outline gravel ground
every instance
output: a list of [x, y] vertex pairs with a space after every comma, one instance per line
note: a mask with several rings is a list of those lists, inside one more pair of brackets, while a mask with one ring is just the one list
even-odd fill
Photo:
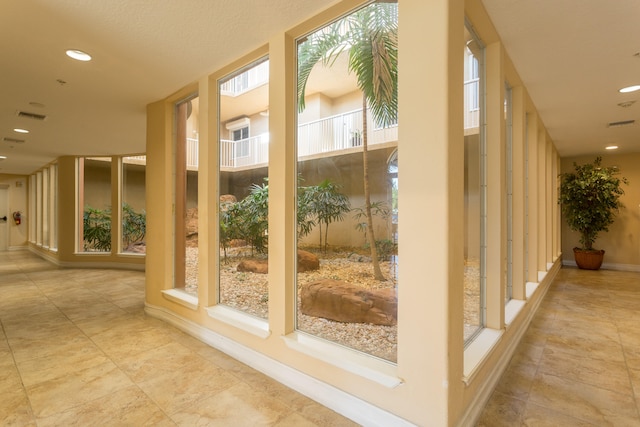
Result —
[[[298, 329], [316, 336], [392, 362], [397, 361], [397, 327], [354, 323], [344, 323], [303, 315], [298, 311]], [[320, 270], [298, 274], [298, 290], [303, 284], [323, 278], [330, 278], [343, 281], [369, 289], [382, 289], [396, 286], [397, 264], [393, 262], [381, 262], [381, 269], [388, 279], [381, 282], [373, 279], [369, 259], [361, 254], [345, 251], [326, 254], [318, 253], [320, 260]], [[268, 319], [268, 275], [248, 272], [237, 272], [236, 265], [247, 256], [237, 249], [221, 266], [221, 303], [261, 318]], [[479, 306], [479, 270], [477, 261], [470, 261], [465, 264], [464, 331], [465, 340], [477, 329]], [[187, 248], [187, 291], [197, 295], [197, 248]]]

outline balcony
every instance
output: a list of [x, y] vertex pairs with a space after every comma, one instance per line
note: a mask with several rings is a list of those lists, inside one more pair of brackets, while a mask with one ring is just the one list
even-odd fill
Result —
[[[335, 155], [346, 150], [357, 152], [361, 150], [362, 142], [362, 109], [349, 112], [302, 124], [298, 128], [298, 155], [302, 158], [312, 158]], [[269, 141], [269, 133], [259, 135], [237, 141], [225, 140], [220, 140], [220, 162], [222, 170], [248, 169], [267, 165], [268, 161]], [[379, 147], [386, 143], [396, 143], [398, 138], [398, 126], [394, 125], [386, 128], [373, 128], [374, 122], [369, 114], [368, 119], [370, 126], [368, 137], [368, 143], [372, 148]], [[192, 138], [187, 138], [187, 169], [196, 171], [198, 167], [198, 139]]]
[[464, 125], [465, 135], [477, 134], [479, 130], [479, 79], [475, 78], [464, 82]]
[[[357, 152], [361, 150], [362, 142], [362, 109], [352, 111], [305, 123], [298, 126], [298, 156], [303, 159], [307, 159], [335, 155], [346, 150]], [[220, 140], [220, 156], [221, 168], [225, 170], [248, 169], [267, 165], [268, 161], [269, 141], [269, 133], [259, 135], [237, 141], [227, 140]], [[479, 85], [477, 79], [465, 82], [465, 106], [464, 121], [465, 135], [477, 133], [479, 125], [478, 90]], [[378, 127], [368, 112], [368, 121], [369, 125], [368, 142], [369, 146], [374, 149], [388, 143], [398, 143], [398, 126]], [[187, 138], [187, 166], [189, 170], [198, 170], [198, 138]]]

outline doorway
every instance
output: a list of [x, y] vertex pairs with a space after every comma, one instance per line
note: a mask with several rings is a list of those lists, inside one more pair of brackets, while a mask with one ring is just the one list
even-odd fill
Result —
[[9, 191], [8, 186], [0, 186], [0, 252], [8, 250], [8, 241], [10, 218], [8, 210], [8, 199]]

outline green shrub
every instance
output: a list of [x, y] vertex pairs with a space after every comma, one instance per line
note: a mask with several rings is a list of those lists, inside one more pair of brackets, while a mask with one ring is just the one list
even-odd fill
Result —
[[[84, 251], [111, 252], [111, 208], [109, 207], [103, 210], [93, 208], [86, 205], [83, 215], [83, 227]], [[135, 243], [143, 241], [146, 234], [146, 214], [144, 210], [139, 213], [135, 212], [129, 204], [123, 203], [122, 217], [123, 237], [123, 245], [127, 247]]]

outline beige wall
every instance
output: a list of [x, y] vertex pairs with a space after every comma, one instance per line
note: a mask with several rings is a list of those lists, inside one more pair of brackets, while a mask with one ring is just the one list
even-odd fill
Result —
[[[242, 354], [246, 362], [267, 370], [269, 374], [284, 381], [282, 371], [302, 373], [319, 385], [328, 385], [357, 399], [346, 403], [338, 396], [324, 396], [324, 404], [348, 412], [348, 406], [366, 404], [419, 426], [472, 425], [505, 368], [560, 262], [548, 248], [554, 240], [554, 167], [555, 150], [480, 0], [403, 0], [400, 4], [399, 171], [400, 191], [399, 254], [400, 262], [397, 365], [350, 353], [341, 358], [337, 347], [319, 354], [302, 345], [295, 331], [295, 257], [296, 119], [294, 73], [294, 40], [361, 3], [354, 0], [345, 0], [294, 28], [274, 35], [265, 46], [147, 108], [147, 184], [148, 236], [146, 301], [148, 313], [172, 322], [231, 354]], [[219, 135], [215, 82], [268, 53], [270, 61], [269, 110], [270, 147], [269, 184], [269, 320], [254, 334], [256, 321], [239, 316], [232, 321], [210, 316], [208, 310], [216, 309], [217, 209], [218, 180], [217, 176], [218, 152], [208, 138]], [[505, 78], [519, 94], [513, 110], [520, 119], [514, 126], [520, 149], [516, 165], [521, 173], [524, 168], [524, 135], [529, 137], [529, 218], [534, 220], [525, 252], [519, 253], [520, 270], [514, 293], [523, 303], [517, 317], [505, 320], [503, 271], [505, 266], [504, 149], [492, 147], [489, 153], [490, 216], [489, 220], [487, 298], [489, 315], [486, 341], [476, 339], [466, 349], [463, 340], [465, 202], [464, 197], [463, 63], [465, 14], [488, 49], [488, 71], [487, 125], [490, 145], [504, 146], [503, 107]], [[173, 292], [172, 184], [173, 104], [198, 91], [200, 95], [199, 246], [199, 282], [197, 303]], [[524, 202], [520, 199], [515, 233], [524, 248]], [[525, 298], [524, 258], [530, 265], [527, 277], [538, 290]], [[524, 173], [518, 174], [516, 188], [525, 189]], [[385, 385], [376, 375], [399, 382], [394, 386]], [[270, 372], [263, 363], [278, 362], [280, 367]], [[529, 117], [530, 127], [526, 129], [524, 117]], [[317, 115], [324, 104], [317, 102]]]
[[[625, 207], [620, 210], [613, 224], [609, 227], [609, 231], [600, 233], [593, 247], [605, 250], [604, 268], [610, 268], [640, 271], [640, 153], [618, 154], [602, 153], [602, 166], [618, 166], [621, 172], [620, 176], [629, 179], [629, 185], [622, 186], [625, 193], [620, 200]], [[574, 261], [573, 254], [573, 247], [580, 246], [578, 233], [569, 229], [566, 223], [562, 220], [562, 252], [563, 261], [570, 263]], [[562, 158], [562, 167], [561, 172], [572, 172], [574, 163], [583, 164], [591, 162], [595, 159], [597, 155], [587, 156]]]
[[[31, 219], [27, 214], [27, 197], [28, 181], [26, 176], [18, 175], [0, 174], [0, 186], [7, 186], [8, 191], [7, 218], [7, 245], [8, 249], [13, 249], [26, 246], [28, 233], [29, 222]], [[22, 221], [21, 225], [16, 225], [12, 219], [12, 212], [20, 211], [22, 215]], [[3, 217], [6, 213], [0, 213]]]

